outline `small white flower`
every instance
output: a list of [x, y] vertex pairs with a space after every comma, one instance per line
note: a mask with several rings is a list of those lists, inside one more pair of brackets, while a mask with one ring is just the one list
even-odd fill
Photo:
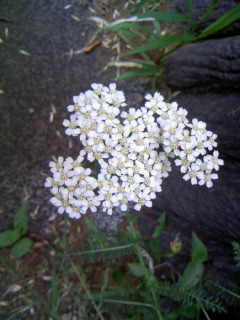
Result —
[[217, 139], [217, 135], [216, 134], [212, 134], [207, 141], [204, 142], [204, 147], [208, 149], [210, 151], [214, 150], [212, 149], [216, 147], [217, 147], [217, 142], [215, 140]]
[[197, 181], [198, 173], [197, 168], [192, 165], [191, 166], [188, 170], [188, 171], [183, 177], [184, 180], [186, 181], [190, 180], [192, 185], [195, 185], [199, 182]]
[[[216, 140], [217, 136], [206, 129], [206, 123], [195, 119], [190, 123], [187, 118], [187, 110], [180, 108], [176, 102], [166, 103], [160, 93], [147, 94], [145, 106], [137, 109], [133, 108], [120, 112], [120, 107], [126, 106], [124, 93], [118, 90], [114, 82], [107, 87], [93, 82], [92, 89], [73, 97], [73, 104], [67, 107], [68, 111], [72, 113], [69, 120], [65, 119], [62, 124], [66, 127], [66, 135], [79, 136], [83, 148], [76, 159], [59, 157], [56, 162], [51, 161], [49, 165], [53, 177], [47, 177], [45, 184], [53, 195], [50, 202], [57, 207], [60, 214], [65, 213], [72, 218], [79, 218], [82, 214], [86, 214], [89, 208], [92, 212], [97, 212], [97, 207], [101, 205], [108, 215], [113, 213], [113, 208], [119, 206], [122, 211], [127, 211], [128, 201], [134, 201], [136, 210], [140, 210], [143, 206], [152, 207], [152, 199], [156, 199], [156, 192], [161, 192], [162, 179], [168, 176], [171, 169], [171, 163], [168, 159], [173, 158], [176, 165], [180, 167], [184, 180], [190, 180], [192, 184], [206, 185], [209, 189], [213, 185], [212, 180], [218, 177], [212, 170], [218, 170], [224, 162], [219, 157], [218, 151], [213, 150], [213, 156], [207, 153], [217, 146]], [[97, 160], [100, 167], [97, 180], [91, 176], [91, 170], [83, 166], [84, 157], [89, 161]], [[157, 152], [161, 148], [162, 152]]]
[[197, 159], [194, 163], [192, 163], [193, 168], [196, 168], [193, 170], [197, 171], [201, 171], [212, 170], [213, 168], [213, 166], [210, 160], [209, 162], [208, 160], [205, 156], [203, 160], [203, 162], [201, 159]]
[[219, 152], [215, 150], [215, 152], [214, 150], [212, 157], [211, 155], [207, 155], [204, 157], [204, 161], [209, 162], [207, 163], [211, 164], [211, 169], [213, 169], [213, 168], [217, 171], [219, 170], [219, 166], [224, 165], [224, 161], [223, 160], [218, 158], [219, 156]]
[[189, 168], [191, 163], [189, 163], [191, 162], [187, 160], [189, 159], [184, 158], [182, 159], [177, 159], [174, 161], [176, 165], [176, 166], [180, 166], [180, 169], [181, 173], [186, 173]]
[[77, 116], [75, 115], [71, 115], [70, 117], [70, 121], [66, 119], [63, 121], [63, 125], [68, 128], [65, 131], [66, 134], [69, 135], [77, 136], [78, 135], [81, 133], [81, 129], [78, 127], [77, 120]]
[[205, 183], [208, 188], [209, 188], [213, 186], [212, 178], [213, 179], [218, 179], [218, 175], [215, 173], [211, 173], [211, 171], [206, 171], [205, 173], [201, 172], [198, 173], [198, 178], [200, 179], [199, 184], [200, 185], [204, 185]]
[[62, 157], [58, 157], [57, 162], [51, 161], [49, 164], [50, 170], [52, 173], [60, 171], [64, 171], [63, 170], [64, 165], [63, 167], [64, 158]]
[[103, 85], [101, 84], [93, 83], [91, 86], [94, 91], [95, 94], [99, 96], [101, 95], [103, 89]]
[[162, 95], [160, 93], [156, 92], [153, 97], [151, 94], [147, 94], [145, 97], [146, 100], [148, 100], [145, 104], [146, 107], [154, 112], [156, 112], [157, 113], [159, 109], [164, 109], [165, 107], [165, 102], [163, 101], [164, 99]]

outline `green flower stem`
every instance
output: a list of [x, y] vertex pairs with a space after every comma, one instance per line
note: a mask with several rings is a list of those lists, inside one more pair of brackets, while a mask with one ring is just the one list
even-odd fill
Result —
[[237, 294], [233, 292], [232, 291], [225, 288], [218, 284], [213, 282], [214, 281], [208, 280], [206, 281], [208, 282], [222, 290], [237, 298], [238, 299], [240, 299], [240, 295]]
[[100, 248], [98, 249], [85, 251], [81, 252], [72, 253], [66, 254], [69, 256], [77, 256], [81, 255], [94, 254], [103, 252], [116, 251], [125, 249], [130, 248], [134, 246], [133, 244], [128, 244], [124, 245], [104, 248]]
[[[156, 293], [150, 282], [150, 284], [150, 290], [153, 298], [154, 308], [154, 309], [156, 312], [159, 320], [163, 320], [163, 317], [159, 309], [159, 302], [157, 298]], [[141, 264], [145, 274], [145, 277], [148, 283], [149, 283], [149, 274], [144, 262], [140, 247], [137, 244], [135, 247], [137, 252], [138, 258]]]
[[[150, 291], [152, 295], [154, 308], [157, 314], [158, 318], [158, 320], [162, 320], [164, 319], [159, 309], [159, 301], [158, 301], [156, 293], [152, 285], [152, 279], [149, 278], [149, 270], [146, 268], [141, 251], [141, 247], [140, 246], [136, 244], [135, 247], [138, 258], [141, 265], [144, 271], [147, 284], [150, 284]], [[138, 235], [134, 226], [134, 222], [132, 221], [130, 221], [130, 231], [132, 232], [133, 240], [136, 240], [138, 237]]]
[[140, 302], [129, 301], [123, 300], [107, 299], [97, 298], [92, 298], [96, 301], [100, 300], [100, 301], [108, 303], [112, 303], [128, 305], [142, 307], [150, 308], [156, 311], [157, 314], [158, 310], [151, 304], [144, 303]]

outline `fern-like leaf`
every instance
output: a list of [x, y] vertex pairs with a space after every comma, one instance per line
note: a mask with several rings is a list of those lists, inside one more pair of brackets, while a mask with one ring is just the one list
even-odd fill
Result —
[[142, 245], [142, 241], [141, 240], [137, 241], [130, 241], [132, 242], [121, 240], [123, 241], [120, 241], [116, 239], [110, 242], [112, 243], [107, 243], [103, 245], [95, 247], [97, 248], [78, 252], [74, 252], [67, 254], [70, 256], [76, 256], [81, 257], [81, 262], [82, 264], [89, 263], [93, 263], [103, 261], [113, 261], [118, 259], [124, 256], [132, 255], [136, 253], [135, 245]]
[[234, 256], [234, 258], [237, 262], [237, 266], [240, 267], [240, 244], [234, 241], [233, 243], [232, 241], [232, 244], [235, 258]]
[[176, 284], [172, 284], [168, 282], [159, 281], [159, 285], [160, 283], [159, 290], [159, 294], [163, 296], [190, 306], [194, 305], [198, 307], [199, 309], [203, 308], [206, 310], [210, 310], [214, 312], [226, 312], [226, 310], [222, 305], [222, 303], [219, 298], [213, 296], [209, 296], [206, 291], [200, 288], [196, 287], [192, 288], [188, 290], [184, 290]]

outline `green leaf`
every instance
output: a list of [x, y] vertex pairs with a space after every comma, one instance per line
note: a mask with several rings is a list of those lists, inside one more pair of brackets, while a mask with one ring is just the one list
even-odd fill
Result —
[[144, 7], [145, 3], [149, 0], [142, 0], [135, 6], [136, 7], [131, 10], [133, 13], [134, 13], [138, 11], [143, 7]]
[[110, 27], [106, 27], [105, 30], [111, 30], [120, 32], [126, 29], [129, 30], [137, 30], [145, 32], [149, 34], [152, 34], [152, 31], [148, 28], [132, 22], [123, 22], [125, 23], [120, 23], [116, 25]]
[[[187, 0], [187, 16], [190, 18], [192, 17], [192, 0]], [[189, 20], [187, 24], [187, 31], [189, 32], [190, 30], [190, 26], [191, 22], [189, 18]]]
[[179, 282], [178, 282], [182, 289], [186, 290], [191, 288], [198, 284], [199, 282], [202, 278], [204, 270], [204, 266], [203, 263], [198, 263], [190, 262], [185, 269], [182, 276], [180, 277]]
[[17, 211], [15, 215], [14, 222], [14, 229], [18, 230], [21, 235], [23, 235], [27, 232], [28, 228], [29, 220], [29, 205], [27, 200], [25, 200]]
[[219, 19], [214, 22], [209, 26], [203, 30], [197, 38], [198, 39], [204, 38], [205, 37], [216, 32], [221, 30], [240, 18], [240, 5], [238, 5], [219, 18]]
[[204, 21], [209, 17], [212, 12], [216, 7], [218, 4], [219, 0], [213, 0], [213, 1], [207, 10], [203, 15], [199, 21], [197, 21], [197, 22], [192, 30], [193, 31], [195, 31], [202, 23]]
[[146, 40], [146, 38], [142, 35], [140, 35], [129, 30], [122, 30], [121, 32], [130, 37], [142, 40]]
[[103, 282], [101, 288], [101, 293], [103, 293], [107, 288], [109, 280], [109, 268], [107, 267], [103, 273]]
[[77, 272], [80, 275], [81, 279], [86, 286], [88, 281], [87, 276], [82, 266], [78, 265], [75, 265]]
[[162, 248], [161, 243], [159, 238], [153, 238], [153, 237], [149, 240], [149, 244], [153, 258], [157, 261], [158, 265], [159, 264], [161, 259]]
[[158, 21], [181, 21], [188, 22], [188, 21], [192, 22], [196, 22], [195, 20], [190, 17], [187, 16], [176, 12], [156, 12], [152, 11], [154, 12], [148, 12], [136, 15], [139, 19], [146, 18], [152, 18]]
[[20, 258], [29, 252], [32, 247], [33, 243], [33, 242], [30, 238], [26, 237], [21, 239], [12, 247], [10, 254], [13, 259], [17, 259]]
[[208, 252], [206, 247], [203, 243], [197, 236], [193, 231], [192, 236], [192, 247], [191, 252], [192, 262], [197, 263], [203, 262], [206, 260], [208, 256]]
[[95, 234], [98, 234], [100, 231], [97, 225], [91, 220], [87, 218], [85, 220], [86, 225], [87, 225], [88, 231], [91, 235], [91, 233]]
[[[134, 49], [138, 49], [139, 47], [139, 45], [138, 45], [132, 41], [127, 38], [126, 36], [121, 33], [119, 33], [119, 35], [128, 45]], [[144, 59], [145, 61], [152, 62], [151, 58], [145, 53], [140, 53], [140, 54]]]
[[160, 23], [157, 21], [153, 21], [154, 31], [155, 31], [155, 35], [159, 36], [157, 37], [161, 36], [161, 30]]
[[180, 319], [181, 316], [185, 317], [189, 319], [197, 319], [197, 313], [198, 315], [197, 308], [195, 305], [190, 306], [185, 304], [181, 304], [179, 307], [172, 311], [167, 314], [164, 318], [164, 320], [173, 320]]
[[114, 282], [118, 282], [122, 279], [123, 275], [121, 271], [117, 269], [113, 271], [112, 274], [112, 278]]
[[129, 263], [128, 266], [130, 270], [130, 272], [134, 274], [137, 277], [141, 277], [145, 275], [145, 272], [143, 266], [139, 263]]
[[152, 235], [153, 238], [158, 237], [161, 233], [165, 227], [166, 221], [166, 213], [164, 212], [157, 220], [158, 224], [155, 228], [155, 229]]
[[[138, 71], [126, 72], [122, 73], [118, 78], [118, 80], [123, 80], [134, 77], [143, 76], [147, 76], [156, 75], [156, 70], [154, 71], [150, 70], [146, 71], [148, 70], [141, 70], [143, 71]], [[159, 74], [160, 76], [160, 73]]]
[[141, 53], [155, 49], [162, 48], [174, 43], [186, 41], [186, 42], [190, 42], [196, 39], [197, 38], [193, 36], [188, 34], [182, 34], [180, 35], [173, 35], [169, 36], [159, 37], [159, 39], [154, 40], [150, 41], [144, 45], [134, 50], [132, 50], [124, 54], [123, 55], [123, 56], [127, 56]]
[[1, 232], [0, 235], [0, 248], [2, 248], [13, 245], [21, 236], [18, 230], [6, 230], [8, 231]]
[[130, 234], [130, 239], [135, 242], [136, 241], [140, 241], [138, 240], [142, 238], [140, 233], [135, 226], [134, 221], [135, 223], [135, 218], [133, 217], [132, 219], [132, 215], [128, 215], [128, 219]]
[[86, 218], [85, 221], [85, 222], [87, 226], [89, 235], [94, 238], [95, 241], [99, 244], [103, 244], [105, 242], [105, 238], [102, 236], [101, 231], [95, 223], [91, 220]]
[[58, 307], [58, 295], [57, 278], [56, 269], [54, 265], [52, 272], [51, 290], [51, 304], [50, 302], [52, 316], [56, 316], [56, 314]]

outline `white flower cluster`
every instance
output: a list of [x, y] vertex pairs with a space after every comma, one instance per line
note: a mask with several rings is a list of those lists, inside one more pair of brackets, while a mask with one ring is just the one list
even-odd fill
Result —
[[[152, 200], [156, 198], [156, 192], [160, 192], [163, 178], [166, 178], [171, 170], [170, 158], [174, 158], [175, 164], [180, 167], [184, 180], [190, 180], [192, 184], [205, 185], [212, 188], [212, 180], [218, 178], [217, 174], [212, 172], [219, 170], [219, 166], [223, 164], [223, 160], [218, 158], [219, 152], [214, 150], [212, 155], [206, 153], [217, 146], [216, 135], [206, 129], [206, 123], [194, 119], [190, 123], [187, 118], [187, 110], [179, 108], [176, 102], [166, 103], [160, 93], [147, 94], [145, 106], [138, 109], [130, 108], [127, 112], [120, 109], [126, 106], [124, 92], [116, 90], [116, 84], [111, 84], [107, 87], [100, 84], [92, 84], [92, 89], [73, 97], [74, 104], [67, 107], [71, 113], [70, 120], [64, 120], [63, 124], [66, 128], [66, 135], [78, 136], [84, 147], [77, 159], [59, 157], [57, 163], [50, 161], [50, 167], [54, 178], [48, 177], [44, 186], [51, 188], [52, 197], [50, 202], [58, 207], [58, 213], [66, 212], [71, 218], [78, 218], [89, 209], [94, 213], [100, 205], [110, 216], [114, 207], [120, 206], [122, 211], [126, 211], [129, 200], [135, 203], [134, 208], [139, 211], [142, 206], [152, 207]], [[82, 164], [85, 156], [89, 162], [96, 160], [100, 167], [97, 177], [90, 176], [92, 172], [89, 168], [85, 169]]]

